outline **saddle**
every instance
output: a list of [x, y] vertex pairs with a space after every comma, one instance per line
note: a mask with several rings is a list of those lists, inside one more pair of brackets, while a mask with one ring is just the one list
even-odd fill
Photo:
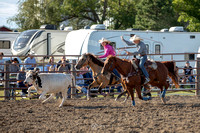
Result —
[[[139, 66], [140, 60], [141, 59], [133, 58], [131, 61], [132, 64], [134, 69], [135, 69], [137, 73], [140, 73], [142, 81], [143, 83], [145, 81], [145, 77], [142, 71]], [[144, 65], [145, 69], [146, 67], [147, 72], [150, 70], [156, 70], [157, 69], [157, 65], [155, 61], [153, 61], [147, 60]]]
[[[144, 65], [144, 66], [146, 69], [150, 68], [154, 70], [158, 69], [157, 68], [157, 65], [155, 61], [153, 61], [147, 60]], [[134, 68], [137, 69], [139, 68], [140, 69], [139, 67], [140, 59], [134, 58], [131, 60], [131, 64], [132, 63]]]

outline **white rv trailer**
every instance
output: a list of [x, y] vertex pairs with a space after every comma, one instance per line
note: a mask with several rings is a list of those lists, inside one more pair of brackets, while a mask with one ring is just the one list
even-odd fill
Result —
[[[188, 54], [181, 55], [177, 55], [173, 57], [173, 60], [195, 60], [196, 58], [194, 54], [191, 54], [195, 52], [197, 53], [200, 45], [200, 33], [194, 32], [171, 32], [149, 31], [140, 31], [112, 30], [101, 30], [81, 29], [83, 30], [78, 30], [70, 32], [67, 36], [66, 38], [65, 45], [65, 54], [68, 55], [81, 55], [84, 53], [93, 53], [97, 55], [101, 55], [99, 53], [103, 51], [103, 49], [99, 43], [98, 44], [98, 40], [99, 40], [103, 37], [109, 40], [115, 44], [116, 50], [122, 48], [126, 47], [127, 49], [126, 50], [132, 52], [136, 50], [136, 48], [131, 48], [128, 46], [122, 41], [121, 42], [121, 38], [119, 37], [123, 35], [126, 40], [129, 40], [130, 36], [131, 35], [136, 34], [143, 38], [143, 42], [147, 45], [148, 51], [149, 54], [172, 53], [186, 53]], [[163, 55], [156, 55], [148, 57], [152, 59], [159, 61], [164, 61], [171, 60], [171, 56]], [[177, 66], [184, 66], [185, 62], [179, 62], [181, 63], [177, 63]], [[118, 52], [118, 54], [122, 54], [122, 52]], [[192, 61], [190, 65], [194, 65]], [[73, 56], [69, 58], [73, 59]], [[124, 51], [123, 54], [125, 53]]]
[[46, 30], [34, 29], [32, 30], [27, 30], [21, 33], [16, 39], [12, 45], [11, 49], [13, 55], [24, 56], [25, 56], [31, 51], [32, 51], [37, 55], [64, 55], [65, 51], [64, 53], [65, 46], [64, 48], [65, 42], [65, 41], [67, 34], [71, 31], [57, 30]]
[[3, 52], [5, 56], [6, 55], [11, 55], [12, 54], [11, 51], [11, 45], [15, 39], [19, 34], [19, 32], [13, 32], [1, 31], [0, 34], [0, 52]]

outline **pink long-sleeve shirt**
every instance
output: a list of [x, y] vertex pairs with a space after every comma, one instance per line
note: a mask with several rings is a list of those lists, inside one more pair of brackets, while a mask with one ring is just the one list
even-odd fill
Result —
[[104, 46], [104, 52], [105, 54], [98, 57], [100, 58], [104, 58], [110, 55], [116, 56], [114, 55], [116, 55], [115, 51], [111, 45], [108, 44]]

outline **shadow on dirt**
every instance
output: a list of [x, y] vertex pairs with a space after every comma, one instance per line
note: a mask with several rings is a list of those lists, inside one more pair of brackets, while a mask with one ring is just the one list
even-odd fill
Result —
[[114, 109], [120, 109], [125, 107], [119, 107], [105, 106], [76, 106], [78, 107], [74, 107], [74, 109], [103, 109], [107, 108]]
[[181, 108], [185, 108], [186, 106], [189, 107], [200, 107], [200, 103], [193, 104], [191, 103], [192, 104], [184, 103], [168, 103], [164, 105], [163, 103], [164, 106], [175, 106]]

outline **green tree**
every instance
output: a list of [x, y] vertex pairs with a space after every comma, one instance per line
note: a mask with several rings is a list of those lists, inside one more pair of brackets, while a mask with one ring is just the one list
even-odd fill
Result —
[[104, 21], [107, 20], [112, 24], [109, 28], [118, 29], [124, 29], [132, 26], [135, 22], [135, 16], [136, 14], [134, 1], [130, 0], [114, 0], [110, 1], [106, 0], [39, 0], [21, 0], [19, 3], [19, 13], [15, 16], [9, 19], [11, 21], [15, 21], [18, 26], [23, 30], [31, 29], [35, 29], [39, 28], [42, 24], [54, 24], [59, 26], [61, 22], [66, 21], [76, 29], [82, 28], [87, 25], [96, 24], [103, 24]]
[[43, 1], [35, 0], [23, 0], [19, 2], [19, 13], [15, 16], [11, 18], [10, 17], [10, 21], [15, 21], [18, 26], [22, 29], [24, 30], [38, 28], [43, 24], [54, 24], [58, 26], [60, 23], [67, 20], [72, 22], [77, 21], [81, 22], [96, 23], [102, 24], [104, 20], [106, 20], [108, 1], [109, 0], [41, 0]]
[[41, 25], [46, 24], [54, 24], [58, 26], [59, 24], [62, 20], [61, 8], [59, 8], [62, 4], [63, 1], [61, 0], [53, 0], [55, 1], [49, 0], [45, 0], [41, 1], [35, 0], [23, 0], [19, 2], [18, 9], [19, 13], [15, 16], [9, 19], [9, 21], [15, 21], [18, 26], [22, 30], [32, 29], [36, 29], [40, 27]]
[[124, 29], [131, 28], [133, 24], [135, 24], [136, 9], [135, 8], [135, 1], [131, 0], [113, 0], [108, 2], [109, 5], [108, 18], [109, 16], [108, 20], [112, 23], [111, 28], [116, 29]]
[[64, 0], [63, 7], [62, 6], [63, 11], [63, 15], [66, 16], [62, 19], [65, 20], [71, 20], [79, 18], [81, 20], [87, 20], [92, 22], [93, 23], [97, 23], [102, 24], [103, 22], [106, 18], [107, 12], [108, 0], [72, 0]]
[[178, 19], [179, 22], [185, 22], [188, 30], [193, 31], [199, 32], [200, 30], [200, 0], [174, 0], [173, 2], [174, 8], [179, 14], [180, 15]]
[[174, 11], [172, 4], [172, 0], [141, 0], [137, 5], [137, 6], [136, 25], [134, 27], [136, 28], [152, 30], [159, 30], [163, 28], [168, 28], [175, 25], [179, 25], [181, 24], [177, 23], [178, 16]]

